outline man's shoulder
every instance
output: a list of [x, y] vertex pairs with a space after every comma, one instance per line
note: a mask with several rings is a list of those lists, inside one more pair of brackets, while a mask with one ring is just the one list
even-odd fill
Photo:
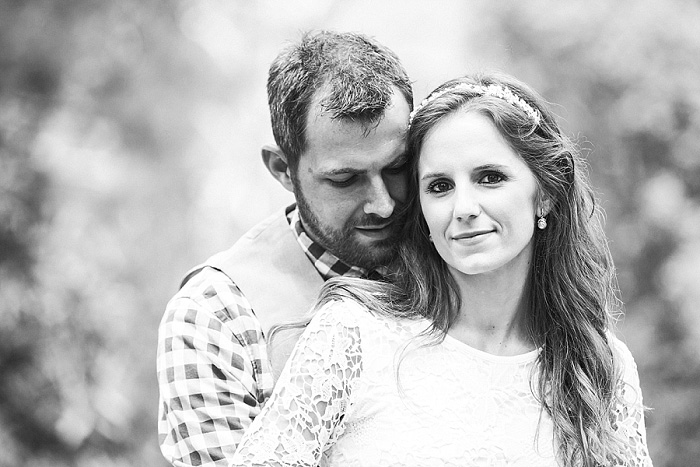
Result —
[[216, 269], [206, 266], [190, 277], [168, 303], [163, 321], [183, 319], [188, 315], [204, 314], [223, 323], [239, 319], [257, 321], [250, 304], [236, 284], [224, 273]]
[[[184, 295], [198, 297], [213, 293], [212, 286], [223, 286], [224, 290], [233, 283], [234, 295], [242, 295], [235, 282], [223, 267], [232, 262], [238, 262], [258, 253], [255, 248], [251, 248], [257, 237], [266, 232], [273, 231], [283, 231], [285, 215], [295, 205], [292, 205], [269, 216], [251, 228], [235, 241], [231, 246], [212, 255], [202, 263], [188, 271], [184, 276], [180, 284], [180, 291], [174, 298]], [[208, 269], [207, 273], [203, 272]]]
[[289, 207], [284, 210], [279, 210], [260, 221], [252, 227], [239, 239], [238, 243], [248, 238], [254, 238], [267, 231], [277, 229], [283, 228], [285, 229], [290, 227], [287, 221], [286, 214], [290, 208]]
[[211, 256], [204, 264], [212, 266], [227, 273], [227, 267], [241, 263], [249, 267], [258, 264], [261, 260], [286, 254], [290, 249], [295, 247], [294, 235], [286, 217], [285, 211], [279, 211], [256, 224], [246, 232], [230, 247]]
[[223, 322], [248, 316], [256, 320], [256, 325], [265, 330], [278, 323], [292, 320], [309, 309], [323, 283], [323, 279], [298, 242], [284, 212], [279, 212], [254, 227], [230, 248], [214, 255], [187, 275], [180, 290], [170, 302], [169, 308], [177, 310], [191, 307], [215, 315]]
[[265, 235], [286, 233], [290, 231], [289, 223], [286, 215], [296, 206], [294, 204], [283, 209], [279, 209], [275, 212], [257, 223], [247, 231], [227, 250], [219, 253], [222, 254], [240, 247], [248, 242], [253, 241], [259, 237]]

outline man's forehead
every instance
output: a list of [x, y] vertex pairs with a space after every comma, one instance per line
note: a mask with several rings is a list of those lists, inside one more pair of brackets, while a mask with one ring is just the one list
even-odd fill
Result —
[[331, 98], [331, 94], [332, 90], [329, 85], [324, 85], [317, 90], [312, 97], [307, 112], [306, 118], [307, 132], [316, 125], [331, 122], [340, 129], [345, 129], [350, 132], [360, 127], [366, 133], [368, 133], [378, 126], [387, 113], [397, 106], [404, 107], [404, 104], [408, 105], [404, 96], [398, 88], [394, 86], [389, 97], [389, 101], [382, 110], [373, 106], [364, 113], [361, 109], [355, 110], [347, 109], [347, 115], [338, 115], [339, 111], [336, 109], [329, 109], [328, 103]]
[[308, 116], [306, 132], [308, 141], [320, 138], [328, 138], [333, 136], [358, 139], [367, 138], [377, 127], [381, 122], [381, 118], [377, 121], [369, 122], [355, 120], [348, 118], [335, 118], [329, 111], [318, 110]]
[[307, 141], [326, 139], [332, 136], [350, 138], [361, 140], [373, 137], [378, 131], [380, 138], [390, 137], [405, 140], [408, 132], [408, 120], [409, 108], [406, 103], [397, 103], [393, 100], [379, 117], [372, 120], [335, 117], [332, 113], [317, 106], [310, 109], [306, 119], [306, 131]]
[[408, 127], [408, 118], [409, 108], [407, 104], [394, 99], [379, 121], [370, 123], [371, 127], [364, 123], [347, 119], [335, 119], [330, 113], [317, 108], [308, 117], [306, 132], [306, 148], [301, 157], [302, 164], [313, 170], [333, 171], [346, 168], [359, 171], [379, 169], [396, 164], [397, 160], [404, 157]]
[[300, 165], [304, 167], [304, 171], [317, 176], [326, 176], [347, 173], [360, 174], [379, 173], [385, 169], [399, 167], [407, 161], [407, 157], [403, 144], [392, 147], [386, 147], [382, 150], [372, 151], [351, 151], [347, 150], [312, 152], [303, 156], [300, 161]]

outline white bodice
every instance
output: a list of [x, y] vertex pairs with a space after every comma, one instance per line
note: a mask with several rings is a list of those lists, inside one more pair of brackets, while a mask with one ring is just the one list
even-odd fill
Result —
[[[281, 376], [270, 400], [244, 436], [232, 465], [337, 466], [349, 467], [370, 466], [556, 466], [551, 419], [543, 412], [531, 389], [536, 370], [538, 350], [512, 357], [495, 356], [472, 348], [448, 335], [440, 344], [422, 334], [430, 324], [424, 320], [401, 320], [373, 315], [356, 302], [343, 301], [329, 303], [321, 309], [304, 332]], [[640, 466], [652, 465], [647, 455], [641, 393], [634, 360], [624, 344], [615, 340], [626, 369], [626, 407], [618, 411], [618, 426], [624, 436], [634, 439]]]

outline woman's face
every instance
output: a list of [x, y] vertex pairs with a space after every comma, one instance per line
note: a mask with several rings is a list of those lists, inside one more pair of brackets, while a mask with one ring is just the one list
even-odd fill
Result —
[[434, 246], [453, 272], [472, 275], [503, 271], [503, 268], [521, 270], [527, 275], [532, 249], [532, 241], [537, 211], [538, 187], [533, 173], [517, 153], [507, 144], [490, 119], [478, 113], [457, 112], [446, 117], [431, 129], [423, 143], [418, 162], [419, 194], [422, 211], [430, 231]]

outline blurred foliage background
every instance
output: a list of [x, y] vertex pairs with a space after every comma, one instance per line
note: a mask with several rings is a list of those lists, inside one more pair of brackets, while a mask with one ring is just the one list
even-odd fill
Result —
[[184, 271], [229, 244], [250, 226], [291, 200], [260, 164], [259, 145], [272, 141], [265, 92], [266, 69], [278, 50], [302, 30], [324, 28], [359, 31], [372, 35], [398, 53], [414, 80], [416, 101], [446, 79], [481, 68], [500, 69], [525, 80], [553, 103], [565, 126], [587, 152], [592, 176], [608, 215], [607, 225], [627, 312], [619, 332], [637, 358], [648, 412], [648, 443], [656, 466], [696, 465], [700, 456], [700, 107], [700, 3], [691, 0], [562, 2], [539, 0], [520, 2], [391, 0], [382, 2], [339, 0], [250, 1], [138, 0], [0, 0], [0, 447], [0, 466], [162, 466], [156, 431], [155, 341], [158, 322]]

